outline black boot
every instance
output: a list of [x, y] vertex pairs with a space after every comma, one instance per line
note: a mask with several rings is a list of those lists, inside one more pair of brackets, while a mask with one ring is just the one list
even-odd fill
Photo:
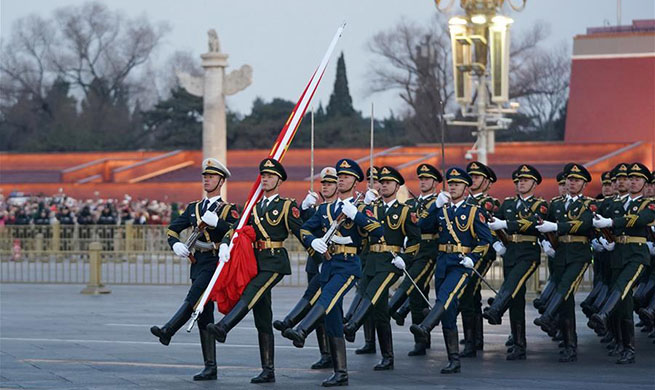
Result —
[[154, 326], [150, 328], [151, 333], [156, 336], [163, 345], [169, 345], [170, 341], [173, 336], [190, 318], [193, 311], [193, 306], [189, 302], [185, 301], [184, 302], [170, 320], [162, 327]]
[[555, 283], [549, 279], [546, 285], [542, 291], [539, 297], [538, 297], [533, 301], [533, 305], [535, 309], [540, 310], [544, 310], [552, 293], [555, 291], [556, 283]]
[[561, 318], [560, 321], [562, 325], [563, 340], [564, 344], [564, 349], [562, 354], [559, 359], [559, 362], [573, 362], [577, 361], [577, 335], [575, 322], [575, 318]]
[[592, 305], [598, 295], [605, 285], [601, 282], [597, 282], [593, 287], [591, 291], [584, 300], [580, 304], [580, 308], [581, 306], [583, 312], [586, 316], [590, 316], [592, 314], [590, 311]]
[[224, 343], [228, 332], [242, 320], [249, 311], [248, 304], [244, 300], [239, 300], [229, 313], [222, 318], [218, 323], [207, 325], [207, 329], [219, 343]]
[[[438, 300], [433, 307], [429, 312], [423, 321], [419, 324], [414, 324], [410, 326], [410, 330], [417, 338], [423, 342], [427, 342], [430, 333], [432, 329], [436, 326], [439, 321], [445, 310], [443, 303]], [[455, 331], [455, 343], [458, 343], [457, 337], [457, 333]]]
[[407, 316], [410, 312], [410, 304], [409, 299], [406, 299], [404, 303], [397, 310], [393, 312], [389, 311], [391, 316], [399, 326], [403, 326], [405, 322], [405, 320]]
[[506, 309], [511, 298], [511, 290], [501, 288], [500, 290], [494, 299], [492, 304], [484, 310], [482, 316], [488, 320], [489, 324], [496, 325], [502, 324], [502, 317]]
[[638, 313], [641, 320], [646, 324], [651, 326], [655, 326], [655, 295], [651, 300], [650, 304], [646, 307], [639, 309]]
[[363, 327], [365, 342], [363, 346], [355, 350], [355, 354], [375, 354], [376, 352], [375, 322], [373, 316], [369, 314], [369, 318], [364, 322]]
[[299, 324], [295, 328], [288, 328], [282, 332], [282, 336], [293, 341], [293, 345], [299, 348], [303, 348], [306, 338], [318, 324], [325, 314], [325, 309], [322, 305], [316, 304]]
[[507, 354], [506, 359], [511, 361], [516, 360], [526, 360], [526, 343], [525, 322], [514, 321], [510, 321], [512, 332], [514, 342], [510, 352]]
[[415, 335], [414, 334], [414, 338], [415, 342], [414, 345], [414, 349], [408, 352], [408, 356], [422, 356], [426, 355], [427, 344], [426, 342]]
[[614, 309], [618, 304], [621, 300], [621, 293], [618, 291], [612, 291], [609, 295], [606, 301], [603, 305], [599, 312], [592, 315], [588, 323], [588, 326], [598, 332], [602, 333], [607, 330], [607, 322], [610, 315]]
[[514, 338], [511, 332], [507, 339], [505, 343], [505, 346], [508, 347], [512, 347], [514, 344]]
[[298, 302], [285, 317], [283, 321], [277, 320], [273, 322], [273, 327], [277, 330], [281, 332], [288, 328], [294, 327], [307, 313], [311, 308], [310, 301], [302, 297]]
[[316, 332], [319, 349], [321, 355], [320, 359], [311, 366], [311, 369], [322, 369], [334, 367], [333, 366], [332, 360], [329, 348], [329, 344], [325, 329], [323, 325], [319, 324], [316, 328]]
[[391, 327], [390, 323], [387, 322], [383, 323], [377, 322], [375, 326], [377, 330], [378, 340], [380, 347], [382, 359], [374, 368], [375, 371], [391, 370], [394, 368], [394, 364], [393, 343]]
[[634, 325], [633, 319], [622, 319], [620, 323], [623, 345], [623, 350], [619, 358], [616, 362], [618, 364], [631, 364], [635, 363]]
[[616, 315], [612, 315], [608, 321], [608, 333], [614, 334], [613, 341], [606, 347], [609, 349], [608, 356], [621, 356], [623, 349], [623, 335], [621, 329], [621, 320]]
[[348, 310], [344, 316], [343, 322], [344, 324], [350, 321], [352, 317], [360, 303], [362, 298], [362, 296], [359, 291], [357, 291], [350, 306], [349, 306]]
[[449, 363], [445, 367], [440, 370], [441, 374], [446, 374], [459, 373], [461, 369], [461, 365], [460, 361], [458, 339], [458, 334], [457, 329], [445, 329], [444, 327], [443, 332], [446, 347]]
[[251, 383], [270, 383], [275, 382], [274, 361], [274, 338], [273, 334], [262, 333], [258, 333], [258, 338], [262, 371], [258, 376], [251, 378]]
[[334, 363], [334, 373], [327, 379], [322, 382], [322, 387], [347, 386], [348, 384], [348, 379], [346, 355], [345, 341], [343, 337], [329, 337], [329, 341], [331, 356]]
[[484, 346], [483, 320], [482, 313], [478, 311], [475, 318], [475, 332], [474, 330], [475, 346], [476, 350], [483, 350]]
[[462, 322], [464, 337], [464, 349], [460, 355], [461, 358], [476, 357], [477, 355], [477, 351], [475, 345], [475, 322], [476, 320], [474, 316], [462, 316]]
[[560, 306], [564, 300], [564, 296], [559, 292], [555, 291], [552, 295], [544, 312], [541, 316], [537, 318], [533, 321], [535, 325], [540, 326], [543, 331], [554, 336], [556, 333], [557, 327], [556, 318], [556, 313]]
[[596, 298], [589, 308], [589, 313], [591, 313], [587, 316], [589, 317], [593, 314], [598, 312], [603, 305], [603, 304], [606, 300], [610, 292], [610, 290], [609, 286], [605, 285], [603, 286], [606, 287], [601, 290]]
[[194, 381], [211, 380], [217, 380], [216, 350], [216, 346], [214, 338], [206, 329], [199, 329], [201, 347], [205, 366], [203, 370], [196, 374], [193, 378]]
[[355, 342], [355, 335], [357, 331], [368, 318], [368, 314], [373, 306], [371, 300], [366, 297], [362, 297], [361, 302], [360, 302], [351, 319], [344, 326], [343, 330], [345, 338], [348, 342]]

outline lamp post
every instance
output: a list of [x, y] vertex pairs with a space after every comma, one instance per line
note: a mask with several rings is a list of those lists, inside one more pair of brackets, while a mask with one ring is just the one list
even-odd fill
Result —
[[[517, 104], [513, 103], [506, 107], [509, 99], [509, 61], [510, 41], [509, 28], [514, 20], [501, 14], [500, 10], [505, 0], [460, 0], [460, 4], [466, 14], [452, 17], [449, 21], [449, 28], [451, 41], [454, 88], [455, 99], [462, 109], [462, 113], [467, 120], [462, 121], [448, 120], [449, 124], [464, 126], [474, 126], [477, 139], [473, 148], [466, 153], [472, 158], [472, 153], [476, 153], [480, 162], [487, 164], [487, 154], [495, 152], [495, 130], [507, 128], [511, 121], [503, 117], [503, 114], [516, 112]], [[512, 9], [519, 10], [526, 5], [524, 0], [520, 8], [508, 1]], [[475, 83], [475, 100], [472, 92]], [[438, 8], [441, 1], [435, 0]]]

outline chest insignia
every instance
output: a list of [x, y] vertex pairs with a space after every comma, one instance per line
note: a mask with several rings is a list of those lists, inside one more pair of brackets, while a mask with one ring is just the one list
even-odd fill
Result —
[[399, 218], [397, 214], [394, 214], [392, 217], [392, 219], [397, 220]]
[[279, 211], [277, 210], [273, 210], [272, 213], [275, 217], [276, 216], [279, 214]]

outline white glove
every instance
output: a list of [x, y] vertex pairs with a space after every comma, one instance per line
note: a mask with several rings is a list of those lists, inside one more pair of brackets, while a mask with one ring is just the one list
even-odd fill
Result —
[[555, 255], [555, 251], [552, 246], [550, 242], [547, 240], [542, 240], [541, 243], [542, 248], [544, 252], [547, 256], [552, 257], [556, 256]]
[[648, 241], [647, 244], [649, 251], [651, 256], [655, 256], [655, 244], [652, 242]]
[[214, 227], [216, 227], [219, 219], [216, 213], [208, 210], [202, 215], [201, 220], [204, 222], [208, 225]]
[[496, 253], [496, 254], [501, 256], [505, 254], [506, 251], [506, 247], [504, 245], [501, 241], [496, 241], [495, 243], [494, 241], [493, 247]]
[[507, 229], [507, 222], [504, 220], [500, 220], [502, 219], [495, 218], [494, 220], [488, 223], [489, 228], [492, 230], [496, 230]]
[[440, 208], [444, 206], [446, 204], [451, 202], [451, 197], [449, 193], [447, 192], [441, 191], [438, 195], [436, 201], [435, 200], [436, 206], [436, 207]]
[[357, 207], [351, 203], [347, 201], [345, 202], [344, 202], [342, 207], [342, 211], [348, 218], [353, 219], [354, 219], [358, 211]]
[[542, 223], [541, 224], [536, 226], [537, 230], [542, 233], [553, 232], [557, 231], [557, 224], [553, 222], [547, 221], [542, 221]]
[[367, 206], [368, 205], [374, 202], [379, 196], [377, 192], [373, 189], [368, 189], [365, 195], [364, 202]]
[[596, 228], [603, 228], [610, 227], [614, 224], [612, 219], [603, 217], [597, 214], [593, 220], [593, 226]]
[[188, 249], [184, 243], [180, 242], [176, 242], [173, 246], [172, 248], [175, 254], [180, 257], [182, 258], [186, 258], [188, 257], [190, 253]]
[[471, 269], [475, 266], [474, 265], [473, 261], [470, 257], [466, 256], [458, 263], [466, 268]]
[[598, 240], [607, 252], [614, 250], [615, 246], [615, 244], [616, 243], [607, 241], [604, 237], [602, 237]]
[[223, 243], [219, 245], [219, 251], [218, 255], [220, 263], [226, 263], [229, 261], [230, 257], [229, 247], [227, 244]]
[[605, 250], [605, 249], [602, 244], [601, 244], [597, 238], [593, 238], [591, 242], [592, 247], [595, 252], [601, 252]]
[[405, 269], [405, 263], [403, 259], [399, 256], [395, 256], [393, 260], [392, 258], [392, 264], [397, 268], [402, 270]]
[[301, 206], [302, 210], [306, 210], [316, 204], [318, 200], [318, 195], [314, 192], [309, 191], [307, 195], [303, 201], [302, 200]]
[[321, 254], [322, 254], [326, 253], [328, 249], [328, 245], [321, 239], [319, 238], [315, 238], [311, 243], [311, 247], [317, 252]]
[[333, 235], [331, 239], [331, 242], [338, 245], [344, 245], [351, 244], [353, 243], [352, 238], [351, 236], [341, 236]]

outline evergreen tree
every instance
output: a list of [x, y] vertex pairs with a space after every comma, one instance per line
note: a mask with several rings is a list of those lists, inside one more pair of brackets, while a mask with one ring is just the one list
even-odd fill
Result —
[[352, 104], [352, 99], [349, 92], [344, 56], [343, 51], [338, 59], [336, 73], [333, 91], [330, 97], [327, 109], [327, 117], [344, 116], [351, 116], [356, 113]]
[[179, 87], [171, 91], [171, 97], [155, 105], [153, 109], [142, 113], [143, 119], [143, 126], [138, 143], [157, 149], [169, 149], [173, 148], [192, 149], [202, 149], [202, 123], [203, 105], [202, 98], [191, 95], [184, 88]]

